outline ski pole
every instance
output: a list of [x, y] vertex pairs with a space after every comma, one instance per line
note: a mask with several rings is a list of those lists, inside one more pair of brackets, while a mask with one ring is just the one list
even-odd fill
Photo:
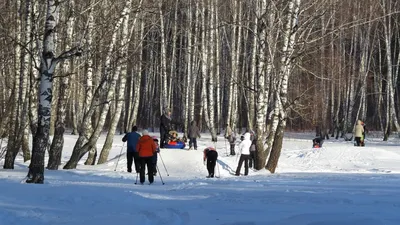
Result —
[[220, 171], [219, 167], [218, 158], [216, 162], [217, 162], [217, 163], [218, 177], [216, 178], [220, 178]]
[[140, 173], [136, 173], [136, 180], [134, 184], [136, 185], [137, 183], [138, 178], [139, 174]]
[[124, 141], [122, 148], [121, 146], [121, 150], [116, 164], [114, 171], [116, 171], [118, 164], [119, 161], [122, 153], [123, 148], [124, 148], [125, 143]]
[[167, 174], [168, 177], [169, 175], [169, 174], [163, 160], [160, 152], [158, 153], [162, 162]]
[[158, 167], [158, 165], [156, 165], [156, 167], [158, 171], [160, 179], [163, 185], [165, 184], [163, 181], [160, 171]]

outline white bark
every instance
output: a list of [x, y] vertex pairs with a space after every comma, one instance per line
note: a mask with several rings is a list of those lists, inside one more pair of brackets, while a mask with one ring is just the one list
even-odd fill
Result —
[[160, 112], [163, 113], [164, 109], [168, 107], [170, 102], [168, 100], [170, 99], [168, 95], [167, 76], [167, 62], [166, 64], [167, 56], [166, 36], [165, 34], [164, 15], [162, 10], [163, 2], [162, 0], [159, 0], [158, 3], [160, 18], [160, 23], [161, 43], [161, 57], [160, 61], [161, 77], [162, 86], [161, 95], [161, 107]]
[[[79, 138], [75, 146], [73, 152], [70, 159], [64, 167], [64, 169], [75, 169], [80, 159], [90, 150], [94, 148], [102, 130], [105, 122], [106, 116], [110, 106], [110, 102], [113, 98], [117, 81], [119, 74], [115, 73], [112, 73], [111, 60], [116, 42], [117, 42], [117, 35], [120, 28], [124, 20], [130, 14], [131, 8], [131, 4], [132, 0], [127, 0], [122, 10], [121, 14], [116, 23], [112, 34], [111, 41], [109, 45], [104, 66], [104, 77], [108, 77], [110, 78], [106, 95], [106, 99], [100, 112], [96, 127], [89, 139], [82, 147], [80, 146], [83, 142]], [[91, 104], [91, 108], [88, 114], [83, 118], [89, 121], [91, 113], [95, 110], [92, 108], [94, 104]]]

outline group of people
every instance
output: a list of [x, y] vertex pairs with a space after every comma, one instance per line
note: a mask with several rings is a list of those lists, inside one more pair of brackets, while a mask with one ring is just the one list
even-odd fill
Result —
[[138, 129], [137, 126], [133, 126], [132, 131], [124, 135], [122, 139], [123, 142], [127, 142], [127, 171], [132, 173], [132, 165], [134, 164], [135, 171], [140, 174], [140, 182], [142, 185], [145, 181], [145, 169], [147, 165], [148, 180], [150, 184], [154, 182], [154, 177], [157, 173], [157, 154], [160, 150], [158, 143], [158, 138], [150, 136], [147, 130], [142, 130], [142, 135], [138, 133]]

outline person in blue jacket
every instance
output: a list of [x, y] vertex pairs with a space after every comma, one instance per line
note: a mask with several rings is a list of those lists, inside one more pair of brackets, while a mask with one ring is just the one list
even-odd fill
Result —
[[136, 131], [138, 130], [137, 126], [133, 126], [131, 132], [125, 134], [125, 135], [122, 139], [123, 143], [127, 141], [127, 171], [131, 173], [132, 171], [132, 165], [134, 161], [136, 174], [140, 172], [140, 160], [138, 152], [136, 150], [136, 146], [141, 135]]

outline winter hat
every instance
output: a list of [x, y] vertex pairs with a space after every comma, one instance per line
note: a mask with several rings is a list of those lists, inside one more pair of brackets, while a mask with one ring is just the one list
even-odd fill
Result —
[[146, 129], [142, 131], [142, 135], [148, 135], [149, 133]]

